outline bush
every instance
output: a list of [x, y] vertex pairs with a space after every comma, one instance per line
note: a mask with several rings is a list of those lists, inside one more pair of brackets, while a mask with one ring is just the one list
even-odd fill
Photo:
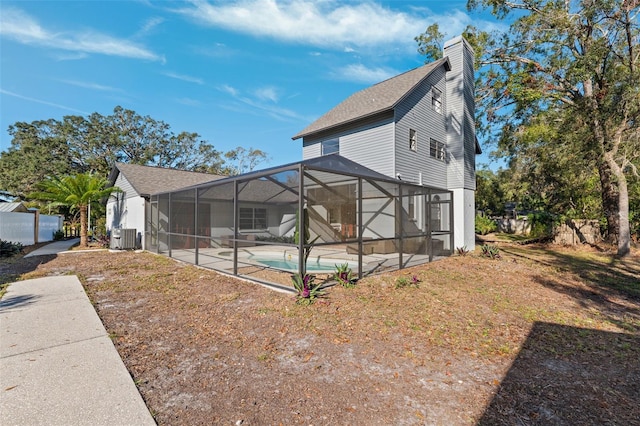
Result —
[[497, 225], [495, 221], [485, 216], [476, 215], [475, 220], [475, 234], [485, 235], [489, 233], [497, 231]]
[[350, 268], [348, 263], [345, 263], [341, 265], [336, 265], [336, 271], [334, 274], [334, 279], [341, 285], [346, 288], [353, 288], [355, 285], [355, 279], [353, 275], [352, 269]]
[[309, 305], [314, 303], [316, 299], [324, 295], [324, 291], [320, 290], [321, 283], [315, 283], [315, 276], [308, 274], [302, 276], [297, 273], [292, 276], [293, 285], [296, 291], [296, 303], [304, 305]]
[[62, 230], [58, 230], [53, 233], [53, 240], [56, 241], [60, 241], [64, 239], [64, 233]]
[[482, 256], [487, 257], [493, 259], [498, 259], [501, 257], [499, 248], [497, 247], [498, 246], [485, 244], [481, 246], [482, 252]]
[[20, 243], [15, 243], [8, 241], [0, 240], [0, 257], [10, 257], [18, 254], [22, 252], [24, 246]]
[[398, 289], [412, 286], [418, 288], [421, 281], [418, 276], [414, 275], [413, 274], [410, 278], [403, 276], [397, 278], [395, 284], [395, 288]]
[[459, 256], [466, 256], [469, 252], [469, 251], [466, 246], [461, 246], [463, 247], [457, 247], [456, 250]]
[[527, 214], [527, 219], [531, 226], [531, 229], [528, 235], [533, 238], [538, 238], [551, 236], [554, 222], [554, 217], [550, 213], [546, 212], [536, 212]]

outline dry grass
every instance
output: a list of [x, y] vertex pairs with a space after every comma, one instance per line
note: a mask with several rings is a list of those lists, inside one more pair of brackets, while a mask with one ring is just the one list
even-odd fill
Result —
[[[61, 256], [38, 266], [22, 278], [64, 273], [78, 273], [131, 373], [160, 424], [205, 424], [243, 421], [247, 424], [424, 424], [572, 424], [633, 423], [640, 415], [640, 259], [637, 255], [622, 261], [593, 249], [576, 250], [559, 247], [501, 246], [503, 257], [495, 261], [472, 254], [362, 280], [352, 290], [337, 286], [330, 288], [326, 297], [310, 306], [296, 305], [292, 296], [147, 253], [75, 253]], [[420, 285], [396, 288], [398, 277], [419, 278]]]

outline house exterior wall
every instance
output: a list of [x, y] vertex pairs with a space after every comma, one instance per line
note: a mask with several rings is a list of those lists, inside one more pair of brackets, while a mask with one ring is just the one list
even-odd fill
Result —
[[449, 57], [452, 68], [447, 74], [446, 79], [447, 117], [449, 121], [449, 129], [447, 143], [449, 150], [449, 184], [448, 189], [465, 188], [475, 190], [475, 127], [474, 72], [473, 67], [474, 55], [472, 49], [461, 36], [445, 43], [444, 54]]
[[474, 192], [476, 187], [475, 178], [475, 125], [474, 72], [473, 66], [474, 54], [468, 43], [462, 37], [458, 37], [445, 43], [444, 54], [449, 57], [452, 68], [446, 77], [447, 114], [449, 125], [447, 144], [449, 151], [448, 189], [454, 190], [454, 243], [456, 247], [465, 247], [470, 250], [475, 249], [475, 197]]
[[[433, 72], [428, 78], [395, 108], [395, 117], [396, 123], [394, 131], [395, 149], [395, 173], [389, 176], [396, 178], [398, 172], [401, 176], [402, 180], [417, 183], [423, 183], [434, 187], [447, 188], [447, 162], [430, 157], [430, 142], [432, 138], [442, 143], [447, 143], [446, 108], [447, 98], [442, 95], [442, 114], [433, 109], [431, 101], [431, 91], [434, 86], [443, 94], [445, 93], [445, 70], [441, 67]], [[410, 129], [416, 130], [417, 144], [416, 151], [412, 151], [409, 146], [409, 139]]]
[[368, 239], [393, 238], [396, 230], [395, 219], [395, 209], [396, 207], [394, 202], [389, 202], [385, 199], [371, 199], [362, 201], [362, 217], [364, 229], [363, 230], [363, 238]]
[[[475, 115], [473, 50], [461, 36], [445, 43], [444, 53], [449, 59], [451, 70], [447, 72], [443, 66], [435, 70], [416, 88], [394, 108], [393, 117], [375, 118], [369, 117], [341, 129], [303, 138], [303, 159], [321, 156], [321, 141], [338, 137], [340, 142], [340, 155], [393, 178], [400, 176], [402, 180], [454, 191], [453, 204], [453, 217], [454, 243], [456, 247], [466, 246], [470, 251], [475, 248], [474, 220], [475, 216]], [[431, 157], [430, 148], [431, 139], [444, 143], [446, 152], [444, 160]], [[441, 92], [441, 114], [433, 109], [431, 91], [434, 86]], [[417, 146], [414, 152], [409, 145], [410, 129], [417, 131]], [[374, 219], [381, 228], [394, 229], [392, 223], [381, 223], [385, 219], [381, 216]]]
[[321, 156], [321, 142], [328, 139], [339, 138], [339, 154], [344, 157], [355, 161], [364, 166], [389, 176], [395, 176], [395, 161], [389, 161], [395, 157], [394, 142], [395, 126], [392, 114], [387, 114], [380, 116], [374, 117], [358, 122], [357, 126], [344, 127], [310, 138], [305, 137], [303, 141], [303, 160]]
[[[118, 177], [114, 185], [122, 190], [122, 192], [115, 193], [110, 196], [106, 206], [106, 227], [108, 232], [115, 228], [132, 229], [136, 229], [136, 233], [140, 233], [144, 237], [146, 230], [146, 214], [148, 201], [137, 193], [133, 187], [121, 173]], [[146, 239], [142, 238], [143, 249], [145, 249]]]
[[475, 190], [458, 188], [453, 190], [454, 216], [454, 248], [461, 247], [466, 247], [468, 251], [475, 249]]

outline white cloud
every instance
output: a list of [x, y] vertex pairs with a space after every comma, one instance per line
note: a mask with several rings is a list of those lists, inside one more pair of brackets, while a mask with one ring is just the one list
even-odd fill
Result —
[[278, 91], [275, 87], [269, 86], [268, 87], [258, 88], [254, 93], [257, 98], [264, 101], [270, 101], [274, 103], [277, 103], [279, 99]]
[[368, 68], [361, 64], [353, 64], [342, 68], [334, 72], [335, 76], [340, 79], [369, 84], [377, 83], [399, 74], [399, 71], [388, 68]]
[[57, 60], [60, 61], [64, 61], [79, 60], [87, 58], [89, 55], [83, 52], [59, 52], [52, 56]]
[[45, 29], [33, 18], [19, 9], [13, 8], [4, 8], [0, 20], [0, 35], [14, 40], [24, 44], [75, 52], [109, 55], [164, 62], [164, 58], [143, 47], [125, 39], [121, 39], [96, 32], [89, 31], [79, 32], [58, 32]]
[[89, 89], [101, 91], [116, 92], [123, 92], [123, 90], [116, 88], [95, 83], [73, 80], [57, 80], [67, 84], [76, 86]]
[[201, 85], [205, 82], [200, 78], [187, 75], [174, 73], [172, 72], [162, 72], [162, 74], [168, 77], [184, 81]]
[[229, 47], [222, 43], [214, 43], [213, 45], [205, 47], [195, 47], [194, 50], [197, 54], [199, 54], [215, 58], [224, 58], [234, 56], [240, 53], [240, 52]]
[[0, 93], [4, 95], [11, 96], [20, 99], [53, 107], [73, 112], [79, 113], [85, 115], [90, 113], [70, 107], [64, 105], [58, 104], [43, 100], [29, 97], [12, 92], [5, 90], [0, 88]]
[[219, 90], [225, 93], [229, 94], [234, 97], [238, 95], [238, 90], [228, 85], [221, 85], [223, 86], [219, 86]]
[[255, 99], [244, 95], [238, 90], [228, 85], [223, 85], [218, 87], [219, 90], [230, 95], [233, 99], [232, 103], [221, 104], [221, 106], [226, 109], [245, 114], [249, 113], [255, 115], [267, 115], [275, 119], [282, 121], [298, 120], [304, 122], [307, 118], [300, 116], [296, 111], [272, 105], [280, 98], [275, 87], [265, 87], [257, 90], [252, 93]]
[[140, 29], [136, 34], [136, 37], [141, 37], [151, 32], [158, 26], [164, 22], [165, 22], [165, 19], [161, 17], [152, 17], [144, 22], [144, 23]]
[[185, 97], [176, 99], [176, 102], [188, 106], [192, 106], [197, 107], [202, 105], [202, 102], [198, 100], [190, 98]]
[[463, 11], [454, 11], [441, 15], [437, 15], [424, 8], [408, 8], [404, 11], [383, 6], [371, 0], [355, 2], [342, 2], [334, 0], [317, 1], [313, 0], [244, 0], [210, 3], [204, 0], [192, 0], [190, 5], [175, 11], [204, 24], [229, 30], [261, 37], [270, 37], [283, 41], [348, 51], [355, 47], [402, 46], [415, 50], [414, 37], [421, 33], [432, 23], [438, 22], [442, 31], [446, 31], [450, 37], [460, 34], [467, 24], [473, 24], [486, 29], [485, 22], [472, 19]]

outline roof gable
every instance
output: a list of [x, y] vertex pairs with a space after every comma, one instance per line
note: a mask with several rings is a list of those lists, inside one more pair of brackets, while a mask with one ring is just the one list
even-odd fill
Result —
[[29, 212], [29, 209], [21, 202], [0, 202], [0, 212]]
[[199, 184], [223, 178], [223, 176], [211, 174], [157, 167], [123, 163], [117, 163], [108, 178], [114, 185], [120, 172], [137, 192], [140, 196], [148, 196], [155, 193], [180, 189]]
[[392, 109], [407, 96], [437, 68], [443, 65], [447, 71], [451, 69], [449, 59], [445, 57], [437, 61], [427, 64], [381, 82], [355, 93], [319, 118], [293, 137], [293, 140], [323, 131]]

